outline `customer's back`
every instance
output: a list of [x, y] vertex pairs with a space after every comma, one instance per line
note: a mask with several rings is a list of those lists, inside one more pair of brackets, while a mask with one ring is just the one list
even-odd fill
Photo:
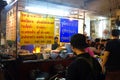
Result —
[[68, 67], [66, 76], [66, 80], [102, 80], [101, 77], [100, 72], [101, 74], [102, 69], [101, 71], [101, 67], [98, 61], [94, 58], [89, 55], [89, 53], [86, 53], [85, 48], [89, 47], [88, 46], [88, 44], [86, 42], [86, 37], [82, 34], [76, 34], [71, 37], [71, 42], [70, 40], [71, 47], [73, 51], [76, 55], [75, 60], [73, 60], [73, 61]]

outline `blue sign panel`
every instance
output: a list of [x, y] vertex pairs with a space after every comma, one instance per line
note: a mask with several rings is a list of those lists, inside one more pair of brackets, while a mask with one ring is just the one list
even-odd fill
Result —
[[78, 20], [62, 19], [60, 19], [60, 42], [70, 42], [70, 39], [72, 35], [78, 33]]

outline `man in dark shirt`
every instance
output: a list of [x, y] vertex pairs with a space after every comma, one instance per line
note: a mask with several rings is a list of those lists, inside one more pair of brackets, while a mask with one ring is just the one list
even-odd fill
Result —
[[[66, 76], [66, 80], [103, 80], [101, 79], [100, 78], [99, 76], [98, 78], [98, 73], [102, 71], [101, 67], [98, 61], [94, 58], [89, 55], [89, 53], [86, 53], [85, 48], [89, 46], [87, 45], [86, 41], [86, 37], [82, 34], [76, 34], [71, 37], [71, 42], [70, 40], [71, 47], [74, 53], [77, 55], [73, 61], [68, 67]], [[94, 75], [93, 69], [96, 73]], [[96, 76], [97, 74], [97, 78]]]
[[102, 64], [103, 70], [105, 67], [107, 72], [106, 76], [106, 80], [120, 80], [120, 61], [119, 63], [120, 59], [120, 41], [119, 37], [120, 31], [117, 29], [113, 29], [112, 32], [111, 36], [113, 37], [111, 37], [112, 39], [107, 42], [104, 53], [103, 58]]
[[54, 50], [58, 48], [59, 46], [58, 41], [58, 37], [55, 37], [54, 40], [54, 44], [52, 44], [52, 50]]

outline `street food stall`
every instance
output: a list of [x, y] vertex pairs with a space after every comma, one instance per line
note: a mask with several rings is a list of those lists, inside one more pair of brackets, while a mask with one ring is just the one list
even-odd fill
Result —
[[[61, 71], [64, 71], [71, 61], [74, 56], [69, 43], [70, 42], [70, 38], [73, 34], [78, 33], [79, 29], [80, 29], [82, 34], [82, 27], [78, 27], [83, 25], [83, 19], [78, 20], [77, 17], [73, 18], [69, 18], [68, 16], [68, 12], [65, 12], [71, 9], [67, 7], [58, 5], [58, 9], [52, 8], [57, 4], [42, 2], [43, 4], [47, 4], [47, 7], [45, 6], [38, 6], [42, 8], [46, 8], [44, 11], [48, 10], [46, 13], [37, 13], [33, 11], [34, 12], [31, 11], [33, 6], [28, 5], [24, 5], [25, 8], [21, 8], [21, 1], [14, 0], [10, 5], [6, 6], [5, 10], [2, 11], [3, 17], [1, 18], [5, 20], [2, 21], [2, 27], [0, 49], [0, 74], [3, 75], [1, 79], [16, 80], [33, 80], [37, 78], [36, 74], [37, 71], [39, 75], [41, 72], [47, 73], [49, 76], [49, 78]], [[58, 36], [58, 41], [59, 47], [58, 47], [54, 50], [51, 49], [51, 45], [54, 44], [54, 37]], [[50, 10], [54, 10], [58, 11], [58, 13], [54, 14]], [[62, 10], [62, 9], [66, 8], [66, 11]], [[58, 14], [60, 13], [64, 15], [62, 15]], [[38, 78], [40, 78], [40, 75], [39, 76]], [[80, 22], [81, 24], [78, 23]]]

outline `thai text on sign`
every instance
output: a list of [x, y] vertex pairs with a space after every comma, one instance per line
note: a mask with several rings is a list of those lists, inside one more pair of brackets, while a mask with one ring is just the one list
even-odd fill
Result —
[[22, 45], [29, 44], [50, 44], [54, 43], [54, 18], [46, 17], [42, 17], [41, 15], [33, 14], [25, 12], [21, 12], [20, 15], [20, 44], [24, 44]]
[[6, 27], [6, 40], [10, 40], [15, 41], [16, 39], [16, 5], [14, 5], [13, 8], [10, 9], [7, 13]]
[[70, 40], [71, 36], [77, 33], [78, 33], [78, 20], [74, 20], [61, 18], [60, 21], [60, 42], [70, 42]]

